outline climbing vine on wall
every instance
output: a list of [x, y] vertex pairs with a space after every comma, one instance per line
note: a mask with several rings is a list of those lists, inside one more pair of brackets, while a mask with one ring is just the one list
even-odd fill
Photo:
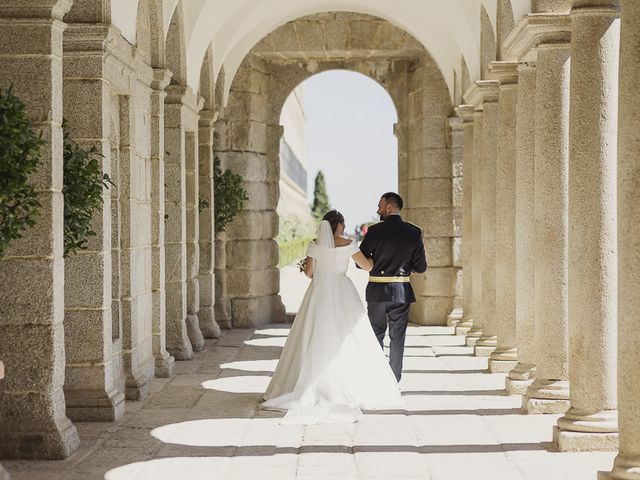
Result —
[[101, 211], [103, 204], [103, 189], [113, 185], [108, 175], [102, 173], [101, 161], [103, 157], [94, 146], [88, 149], [83, 147], [71, 138], [67, 126], [63, 123], [64, 135], [64, 182], [63, 186], [64, 206], [64, 256], [66, 257], [76, 252], [87, 248], [88, 238], [97, 235], [92, 229], [91, 223], [94, 213]]
[[4, 90], [0, 89], [0, 256], [2, 256], [9, 243], [13, 240], [21, 238], [24, 229], [35, 224], [41, 206], [38, 200], [36, 191], [29, 181], [29, 176], [35, 172], [41, 157], [41, 148], [44, 143], [40, 135], [36, 133], [27, 117], [25, 104], [9, 89]]
[[214, 205], [215, 233], [217, 234], [224, 231], [226, 227], [244, 208], [248, 199], [247, 193], [243, 186], [243, 177], [228, 170], [223, 170], [219, 158], [215, 156], [214, 163]]

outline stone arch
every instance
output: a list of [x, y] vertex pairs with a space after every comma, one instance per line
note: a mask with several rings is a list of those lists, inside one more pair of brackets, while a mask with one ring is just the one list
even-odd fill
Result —
[[250, 199], [246, 209], [217, 240], [216, 250], [226, 261], [226, 268], [219, 271], [217, 301], [221, 306], [217, 311], [226, 313], [229, 326], [249, 326], [284, 320], [284, 310], [279, 297], [278, 251], [274, 239], [277, 234], [278, 219], [275, 212], [279, 195], [279, 146], [282, 128], [279, 124], [280, 113], [285, 100], [297, 85], [318, 72], [334, 69], [354, 71], [368, 76], [383, 86], [394, 102], [398, 115], [395, 133], [398, 138], [398, 160], [399, 192], [410, 200], [406, 215], [410, 221], [424, 225], [426, 246], [440, 259], [434, 268], [442, 280], [435, 289], [427, 290], [423, 278], [415, 279], [420, 298], [414, 317], [424, 323], [444, 323], [452, 304], [451, 279], [451, 241], [455, 231], [451, 205], [451, 161], [446, 138], [448, 117], [452, 112], [451, 96], [446, 82], [436, 63], [420, 43], [405, 31], [383, 19], [358, 13], [328, 12], [300, 18], [282, 26], [260, 41], [245, 58], [232, 81], [228, 102], [223, 110], [217, 131], [216, 152], [225, 166], [244, 176]]
[[488, 78], [490, 63], [496, 60], [496, 35], [490, 18], [483, 4], [480, 11], [481, 20], [480, 43], [481, 77], [483, 79]]
[[163, 14], [161, 6], [158, 2], [151, 0], [139, 0], [136, 21], [136, 50], [141, 53], [145, 62], [150, 66], [157, 68], [163, 67], [165, 62], [165, 48], [163, 30]]
[[165, 44], [166, 66], [172, 73], [171, 83], [174, 84], [186, 85], [187, 75], [186, 52], [186, 40], [184, 22], [184, 10], [182, 0], [180, 0], [174, 11], [170, 22]]
[[505, 53], [503, 50], [503, 45], [507, 37], [511, 32], [515, 25], [514, 15], [511, 0], [498, 0], [497, 9], [497, 13], [496, 28], [497, 32], [496, 36], [497, 40], [496, 51], [498, 60], [505, 60]]

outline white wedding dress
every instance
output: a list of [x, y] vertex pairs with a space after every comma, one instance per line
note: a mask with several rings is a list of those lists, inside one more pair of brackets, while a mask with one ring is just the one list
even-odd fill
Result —
[[396, 409], [405, 406], [396, 380], [374, 334], [361, 300], [352, 282], [346, 275], [351, 256], [359, 251], [355, 243], [341, 247], [334, 247], [332, 232], [328, 222], [323, 221], [319, 227], [317, 241], [310, 244], [307, 255], [314, 259], [314, 275], [291, 329], [278, 364], [264, 397], [262, 408], [288, 412], [280, 423], [302, 425], [325, 423], [348, 423], [357, 421], [362, 415], [362, 409]]

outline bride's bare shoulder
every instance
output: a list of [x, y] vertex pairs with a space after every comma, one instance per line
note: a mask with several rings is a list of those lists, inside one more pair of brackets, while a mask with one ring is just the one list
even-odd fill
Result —
[[341, 247], [349, 245], [353, 243], [354, 242], [350, 239], [341, 237], [338, 237], [335, 241], [336, 247]]

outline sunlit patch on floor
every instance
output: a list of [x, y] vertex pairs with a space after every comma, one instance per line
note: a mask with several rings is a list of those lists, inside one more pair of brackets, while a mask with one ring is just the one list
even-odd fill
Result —
[[279, 360], [275, 359], [273, 360], [262, 360], [242, 361], [238, 361], [221, 364], [220, 367], [222, 369], [232, 369], [245, 371], [252, 372], [274, 372]]
[[260, 338], [248, 340], [243, 343], [250, 346], [271, 347], [284, 347], [287, 337], [271, 337], [269, 338]]
[[270, 376], [235, 376], [231, 377], [225, 377], [202, 382], [201, 386], [206, 389], [234, 393], [264, 393], [268, 386], [270, 380]]
[[249, 446], [287, 448], [297, 448], [302, 440], [304, 426], [295, 426], [279, 425], [280, 418], [224, 418], [220, 419], [208, 419], [189, 421], [166, 425], [152, 430], [151, 435], [164, 443], [198, 447]]
[[286, 327], [288, 328], [276, 328], [260, 329], [255, 331], [254, 333], [255, 335], [274, 336], [279, 337], [284, 336], [284, 337], [288, 336], [289, 332], [290, 332], [290, 328]]

